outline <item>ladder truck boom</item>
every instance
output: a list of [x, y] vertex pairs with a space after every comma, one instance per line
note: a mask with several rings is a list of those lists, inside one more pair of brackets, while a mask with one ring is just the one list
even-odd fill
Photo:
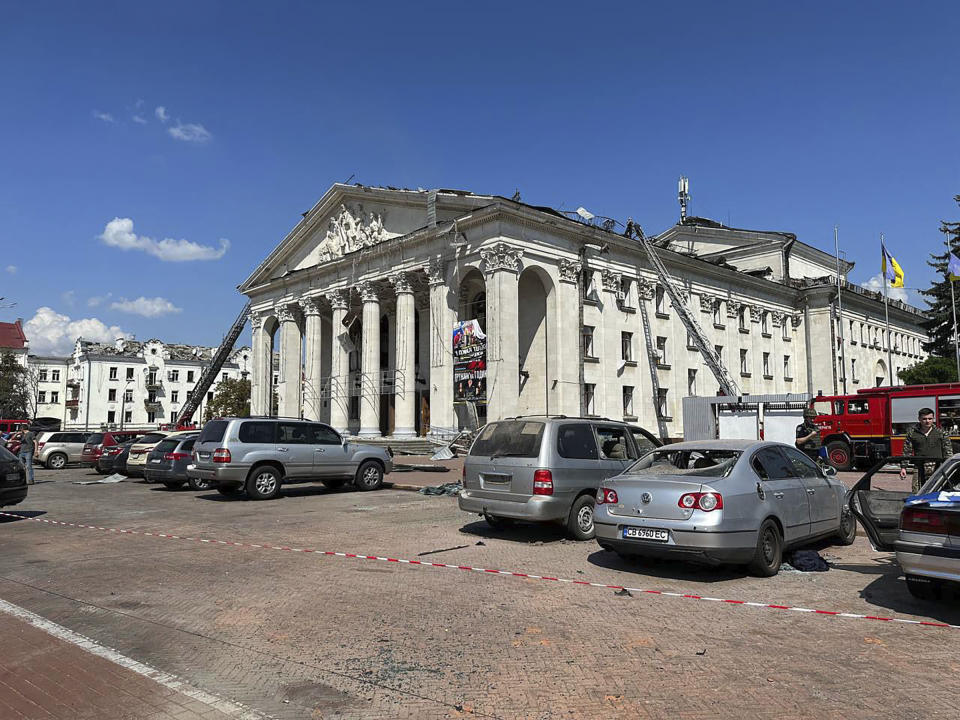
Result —
[[722, 394], [737, 397], [741, 395], [740, 389], [718, 356], [695, 317], [690, 311], [677, 286], [659, 257], [656, 250], [641, 228], [629, 219], [625, 235], [635, 234], [643, 246], [663, 286], [687, 331], [693, 339], [705, 362], [718, 382]]
[[209, 389], [218, 375], [234, 346], [236, 341], [243, 330], [249, 317], [251, 304], [248, 302], [235, 320], [211, 359], [210, 363], [201, 373], [189, 398], [181, 409], [176, 421], [177, 426], [183, 426], [189, 423]]

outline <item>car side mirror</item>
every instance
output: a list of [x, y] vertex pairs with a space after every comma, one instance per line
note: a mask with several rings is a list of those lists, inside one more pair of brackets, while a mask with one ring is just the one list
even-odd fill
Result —
[[837, 477], [837, 470], [832, 466], [827, 466], [822, 468], [823, 473], [826, 477], [833, 478]]

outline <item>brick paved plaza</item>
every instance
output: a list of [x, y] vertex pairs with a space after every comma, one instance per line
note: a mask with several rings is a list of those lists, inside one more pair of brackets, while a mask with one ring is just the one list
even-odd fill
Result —
[[229, 501], [214, 493], [175, 492], [137, 482], [83, 486], [70, 481], [97, 477], [84, 470], [41, 471], [26, 503], [7, 510], [36, 520], [0, 519], [0, 599], [55, 623], [225, 702], [219, 707], [144, 678], [0, 611], [0, 716], [15, 718], [458, 718], [643, 718], [956, 717], [955, 681], [960, 669], [959, 630], [810, 614], [637, 593], [483, 573], [85, 529], [37, 522], [42, 519], [178, 536], [364, 554], [510, 570], [553, 577], [860, 614], [960, 623], [960, 609], [912, 600], [890, 555], [874, 553], [862, 536], [850, 547], [822, 548], [835, 567], [821, 574], [786, 573], [760, 580], [731, 570], [648, 562], [627, 564], [592, 543], [568, 542], [556, 529], [528, 526], [498, 533], [457, 509], [455, 499], [389, 489], [367, 494], [299, 485], [274, 502]]

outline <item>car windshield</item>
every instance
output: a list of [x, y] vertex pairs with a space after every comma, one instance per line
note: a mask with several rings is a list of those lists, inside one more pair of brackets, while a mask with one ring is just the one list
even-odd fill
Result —
[[172, 452], [176, 448], [180, 441], [175, 439], [167, 439], [160, 442], [155, 446], [154, 451], [157, 452]]
[[471, 448], [470, 456], [509, 457], [519, 457], [534, 458], [539, 456], [544, 426], [542, 422], [517, 420], [497, 422], [489, 424], [483, 429]]
[[626, 471], [626, 474], [659, 475], [673, 475], [707, 477], [727, 477], [743, 452], [739, 450], [716, 449], [710, 448], [687, 448], [679, 449], [661, 448], [645, 455]]

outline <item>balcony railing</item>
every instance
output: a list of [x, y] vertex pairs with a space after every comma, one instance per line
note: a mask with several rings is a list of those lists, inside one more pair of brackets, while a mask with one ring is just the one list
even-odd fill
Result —
[[65, 399], [65, 406], [68, 408], [77, 408], [79, 405], [79, 398], [75, 398], [71, 399]]
[[162, 410], [162, 404], [159, 400], [155, 400], [146, 399], [144, 402], [145, 409], [149, 411], [154, 410], [152, 411]]

